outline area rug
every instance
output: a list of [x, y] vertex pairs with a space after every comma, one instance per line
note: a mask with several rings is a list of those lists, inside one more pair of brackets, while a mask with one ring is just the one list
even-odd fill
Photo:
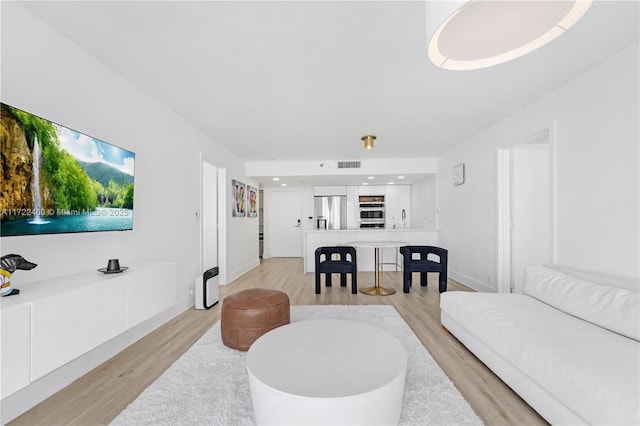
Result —
[[[119, 415], [111, 425], [251, 425], [255, 423], [245, 364], [246, 354], [222, 345], [219, 321], [180, 358]], [[473, 410], [438, 366], [407, 324], [393, 307], [378, 305], [359, 306], [349, 305], [314, 305], [310, 306], [291, 306], [291, 322], [323, 318], [347, 319], [365, 322], [388, 331], [399, 339], [408, 352], [408, 364], [400, 425], [478, 425], [483, 424]]]

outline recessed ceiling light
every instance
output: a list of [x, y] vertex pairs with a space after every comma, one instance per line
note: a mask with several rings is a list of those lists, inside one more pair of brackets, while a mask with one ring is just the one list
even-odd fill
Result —
[[398, 179], [403, 179], [406, 177], [404, 176], [398, 176]]
[[552, 41], [572, 26], [584, 15], [591, 5], [592, 0], [562, 1], [450, 1], [426, 2], [426, 26], [428, 33], [428, 56], [434, 64], [444, 69], [457, 70], [466, 70], [479, 69], [503, 63], [529, 53]]
[[388, 185], [394, 185], [394, 182], [388, 182]]
[[281, 185], [282, 187], [286, 187], [288, 185], [286, 183], [282, 183]]
[[368, 185], [368, 182], [363, 182], [362, 185]]
[[278, 177], [273, 177], [273, 181], [278, 181], [281, 179]]
[[369, 176], [368, 179], [371, 180], [375, 178], [374, 176]]

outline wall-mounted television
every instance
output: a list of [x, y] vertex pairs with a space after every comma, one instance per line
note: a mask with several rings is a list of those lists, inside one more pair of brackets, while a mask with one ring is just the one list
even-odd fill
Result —
[[133, 229], [134, 173], [135, 157], [134, 153], [0, 102], [1, 181], [0, 186], [0, 237], [11, 236], [102, 231], [120, 231]]

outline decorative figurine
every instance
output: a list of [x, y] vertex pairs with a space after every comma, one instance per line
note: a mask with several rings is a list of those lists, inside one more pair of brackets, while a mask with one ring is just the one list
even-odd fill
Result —
[[16, 254], [11, 254], [0, 257], [0, 296], [9, 296], [21, 293], [18, 289], [12, 288], [10, 280], [12, 273], [16, 270], [30, 270], [36, 267], [37, 264], [28, 261], [21, 256]]

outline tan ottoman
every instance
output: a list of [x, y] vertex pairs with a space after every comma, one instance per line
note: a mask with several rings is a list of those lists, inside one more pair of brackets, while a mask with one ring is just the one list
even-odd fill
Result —
[[222, 341], [226, 346], [243, 351], [247, 351], [253, 342], [268, 331], [283, 325], [290, 323], [290, 304], [287, 294], [279, 291], [259, 288], [244, 290], [229, 296], [223, 300], [221, 318], [221, 327]]

